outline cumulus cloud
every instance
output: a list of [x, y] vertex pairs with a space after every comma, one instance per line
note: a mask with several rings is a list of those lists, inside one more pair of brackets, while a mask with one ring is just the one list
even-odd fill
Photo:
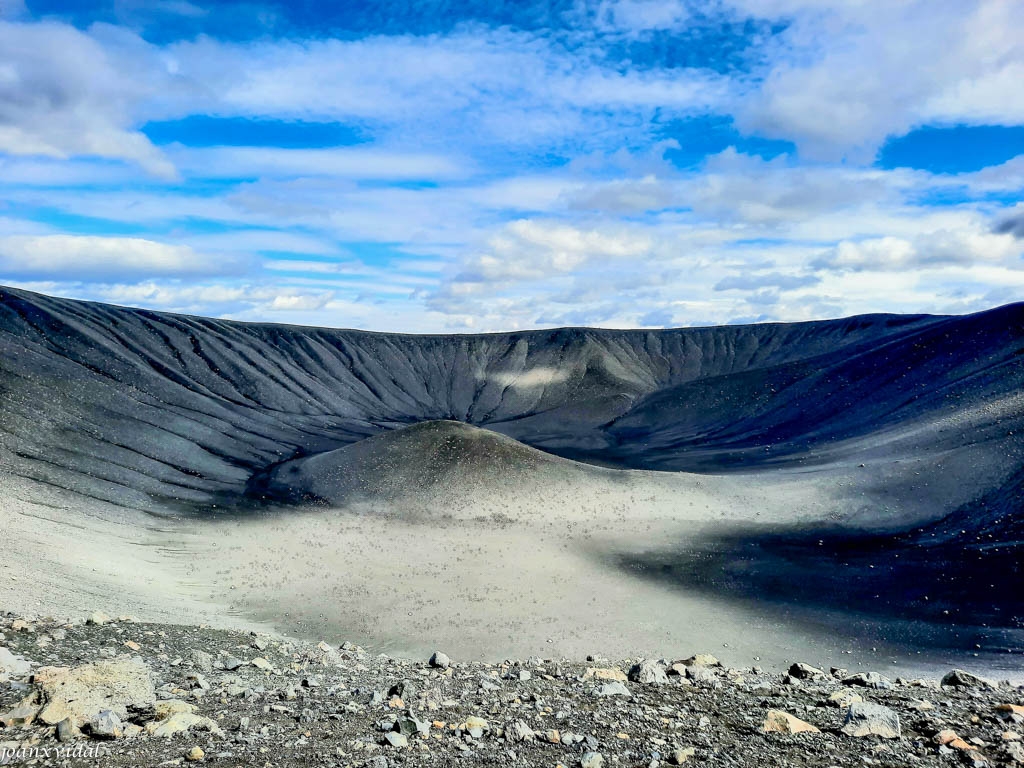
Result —
[[489, 252], [469, 258], [454, 280], [458, 283], [527, 280], [540, 279], [561, 273], [569, 273], [596, 259], [620, 259], [643, 256], [651, 249], [651, 240], [644, 235], [621, 231], [586, 229], [554, 222], [523, 219], [511, 223], [491, 239]]
[[648, 175], [638, 179], [626, 178], [586, 185], [567, 196], [570, 208], [582, 210], [598, 210], [610, 213], [626, 214], [659, 210], [671, 207], [678, 203], [678, 191], [676, 185], [652, 175]]
[[898, 203], [901, 189], [910, 185], [911, 173], [883, 172], [870, 169], [823, 165], [803, 166], [784, 156], [768, 160], [740, 153], [731, 148], [707, 159], [702, 172], [683, 183], [681, 198], [700, 213], [722, 220], [731, 220], [763, 225], [775, 225], [872, 203]]
[[1018, 32], [1024, 22], [1024, 5], [1002, 0], [913, 0], [906, 2], [871, 0], [844, 3], [758, 2], [731, 0], [740, 13], [786, 19], [787, 27], [768, 48], [763, 79], [746, 91], [736, 111], [742, 128], [769, 136], [795, 140], [805, 155], [827, 159], [849, 158], [870, 160], [887, 137], [905, 133], [916, 125], [937, 122], [1018, 124], [1024, 120], [1024, 102], [1008, 96], [1024, 76], [1024, 44]]
[[[1024, 186], [1024, 157], [965, 175], [873, 168], [874, 150], [885, 137], [930, 120], [1012, 122], [1021, 102], [1008, 97], [1020, 62], [1019, 5], [979, 0], [893, 3], [874, 0], [826, 4], [809, 0], [726, 0], [701, 9], [700, 20], [777, 19], [779, 32], [733, 42], [750, 45], [748, 63], [726, 73], [617, 58], [615, 53], [691, 23], [684, 0], [607, 0], [558, 33], [464, 26], [447, 33], [227, 42], [204, 36], [157, 46], [122, 28], [98, 24], [80, 30], [54, 21], [0, 25], [0, 202], [27, 220], [0, 219], [0, 276], [86, 297], [226, 316], [407, 330], [500, 329], [579, 323], [662, 325], [725, 322], [739, 318], [794, 320], [864, 311], [945, 311], [999, 300], [998, 286], [1020, 287], [1021, 211], [996, 204]], [[338, 121], [357, 126], [366, 143], [325, 149], [153, 146], [139, 130], [148, 120], [171, 120], [193, 114], [265, 120]], [[767, 160], [730, 147], [685, 170], [665, 160], [665, 127], [707, 112], [734, 115], [738, 129], [796, 141], [798, 152]], [[58, 232], [39, 221], [73, 221], [90, 218], [90, 232], [161, 232], [137, 238], [47, 240]], [[169, 0], [156, 11], [199, 17], [188, 3]], [[147, 10], [133, 0], [123, 5], [135, 26]], [[0, 19], [25, 10], [0, 0]], [[152, 179], [178, 172], [182, 185]]]
[[111, 32], [109, 37], [117, 43], [105, 46], [89, 35], [67, 25], [56, 23], [16, 23], [0, 21], [0, 151], [16, 155], [40, 155], [57, 158], [86, 155], [134, 161], [154, 175], [173, 179], [176, 170], [146, 136], [133, 128], [139, 103], [148, 96], [161, 78], [153, 75], [153, 61], [144, 42], [124, 31]]
[[893, 237], [872, 238], [859, 241], [844, 241], [822, 254], [811, 264], [819, 269], [887, 271], [922, 269], [947, 266], [972, 266], [982, 264], [995, 264], [1015, 268], [1024, 268], [1021, 255], [1024, 248], [1012, 235], [975, 231], [936, 231], [923, 234], [910, 240]]
[[215, 260], [184, 245], [171, 245], [142, 238], [54, 235], [11, 235], [0, 238], [0, 275], [9, 278], [25, 279], [58, 276], [65, 280], [91, 280], [126, 279], [159, 275], [176, 277], [231, 273], [240, 271], [243, 265], [237, 258], [225, 257]]

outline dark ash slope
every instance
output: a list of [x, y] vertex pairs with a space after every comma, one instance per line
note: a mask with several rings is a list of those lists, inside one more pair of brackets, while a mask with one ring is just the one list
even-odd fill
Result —
[[[817, 445], [992, 402], [1020, 390], [1024, 344], [1024, 304], [967, 317], [867, 316], [833, 321], [654, 331], [576, 329], [468, 336], [418, 336], [237, 323], [92, 304], [7, 289], [0, 291], [0, 441], [9, 471], [119, 503], [148, 506], [170, 500], [205, 503], [241, 494], [251, 476], [280, 461], [342, 447], [375, 433], [425, 420], [448, 419], [486, 427], [550, 452], [642, 468], [718, 470], [731, 464], [804, 457]], [[997, 416], [982, 429], [1007, 432], [1013, 427]], [[955, 437], [957, 443], [991, 437], [987, 432]]]

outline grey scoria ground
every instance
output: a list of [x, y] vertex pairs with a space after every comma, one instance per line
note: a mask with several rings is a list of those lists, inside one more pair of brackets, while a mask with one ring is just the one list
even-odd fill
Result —
[[796, 664], [790, 670], [728, 669], [706, 654], [657, 660], [523, 660], [494, 664], [461, 662], [442, 655], [411, 661], [368, 654], [357, 646], [304, 643], [271, 636], [187, 626], [147, 624], [95, 614], [87, 620], [62, 621], [5, 615], [0, 620], [0, 752], [10, 764], [131, 766], [210, 764], [226, 766], [468, 766], [513, 765], [577, 767], [687, 765], [710, 766], [855, 766], [1024, 765], [1024, 689], [955, 672], [938, 681], [889, 679], [875, 673], [854, 674]]

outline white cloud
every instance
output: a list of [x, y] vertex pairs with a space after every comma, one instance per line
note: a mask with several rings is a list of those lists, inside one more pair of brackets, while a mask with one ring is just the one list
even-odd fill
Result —
[[119, 279], [160, 275], [175, 276], [220, 274], [239, 271], [242, 267], [238, 260], [228, 257], [213, 259], [186, 246], [168, 244], [140, 238], [56, 235], [11, 235], [0, 238], [0, 276], [19, 279], [58, 276], [66, 280], [94, 280], [114, 277]]
[[786, 274], [777, 272], [765, 273], [753, 273], [745, 272], [741, 274], [731, 275], [720, 280], [714, 285], [714, 290], [718, 291], [735, 290], [758, 290], [768, 288], [773, 288], [781, 290], [792, 290], [805, 287], [819, 283], [821, 278], [813, 275]]
[[263, 268], [272, 271], [329, 274], [340, 274], [353, 269], [360, 269], [362, 265], [358, 263], [345, 263], [334, 261], [316, 261], [293, 259], [285, 260], [268, 260], [263, 262]]
[[991, 166], [972, 172], [953, 175], [938, 180], [940, 185], [954, 186], [962, 186], [975, 193], [988, 192], [1016, 192], [1024, 188], [1024, 155], [1019, 155], [999, 165]]
[[0, 150], [0, 183], [27, 187], [108, 185], [130, 183], [137, 180], [138, 172], [136, 168], [121, 162], [91, 158], [30, 157], [22, 155], [15, 156], [5, 155]]
[[623, 229], [584, 229], [555, 222], [523, 219], [508, 224], [502, 231], [491, 238], [489, 251], [467, 259], [456, 278], [456, 283], [541, 279], [555, 274], [571, 272], [594, 260], [609, 259], [641, 258], [650, 252], [652, 243], [648, 236]]
[[638, 179], [627, 178], [585, 185], [580, 185], [581, 189], [567, 195], [569, 207], [584, 210], [597, 210], [621, 214], [653, 211], [671, 207], [679, 203], [678, 186], [654, 175], [648, 175]]
[[474, 27], [443, 35], [372, 36], [355, 40], [271, 41], [232, 45], [206, 38], [170, 46], [165, 51], [179, 77], [202, 86], [200, 96], [217, 114], [269, 116], [310, 120], [339, 120], [373, 125], [396, 145], [406, 141], [423, 146], [484, 146], [504, 148], [542, 145], [578, 148], [581, 141], [613, 147], [637, 126], [637, 115], [668, 115], [715, 107], [727, 97], [728, 79], [705, 70], [623, 70], [604, 60], [602, 50], [581, 39], [570, 51], [544, 36], [502, 28], [489, 30]]
[[323, 309], [334, 299], [332, 291], [304, 291], [285, 286], [244, 283], [163, 282], [154, 280], [135, 283], [113, 283], [94, 285], [89, 288], [90, 296], [117, 304], [156, 308], [168, 311], [191, 313], [205, 313], [214, 307], [218, 316], [227, 316], [243, 312], [273, 313], [284, 312], [310, 312]]
[[[45, 225], [0, 218], [0, 275], [98, 299], [225, 316], [403, 330], [500, 329], [591, 322], [621, 326], [727, 322], [742, 318], [794, 319], [877, 310], [940, 311], [1000, 300], [999, 285], [1018, 286], [1020, 241], [1012, 238], [1019, 212], [993, 202], [1024, 187], [1024, 157], [970, 174], [941, 175], [870, 167], [878, 142], [925, 120], [1006, 122], [1022, 107], [1009, 88], [1020, 67], [1019, 5], [993, 2], [727, 0], [736, 13], [788, 20], [782, 35], [753, 43], [754, 74], [635, 65], [610, 58], [598, 38], [627, 43], [687, 24], [686, 3], [673, 0], [608, 0], [586, 19], [600, 30], [574, 29], [562, 35], [466, 26], [448, 34], [224, 43], [208, 37], [157, 47], [124, 30], [99, 24], [82, 31], [54, 22], [0, 26], [0, 200], [19, 215], [87, 217], [115, 232], [160, 231], [142, 238], [45, 239], [60, 234]], [[138, 130], [146, 121], [193, 115], [344, 122], [359, 129], [367, 143], [328, 149], [152, 146]], [[800, 152], [768, 161], [729, 148], [689, 171], [667, 163], [661, 131], [676, 116], [734, 110], [741, 128], [797, 141]], [[182, 174], [182, 186], [158, 185], [148, 174]], [[933, 195], [968, 200], [936, 207], [921, 202]], [[163, 12], [194, 12], [170, 0]], [[210, 276], [234, 271], [231, 283]]]
[[1010, 234], [1000, 234], [981, 231], [955, 231], [942, 230], [922, 234], [910, 240], [892, 237], [841, 242], [815, 260], [814, 265], [823, 269], [889, 271], [910, 271], [950, 265], [970, 266], [988, 264], [1024, 269], [1024, 263], [1021, 259], [1024, 246]]
[[902, 191], [913, 186], [913, 175], [908, 172], [888, 172], [869, 169], [819, 165], [800, 165], [783, 156], [768, 160], [741, 154], [730, 148], [708, 159], [702, 172], [691, 177], [683, 185], [682, 200], [701, 213], [722, 221], [737, 221], [758, 225], [775, 225], [858, 207], [870, 202], [876, 204], [898, 204]]
[[16, 155], [39, 155], [56, 158], [85, 155], [131, 160], [159, 177], [173, 178], [176, 170], [145, 136], [132, 128], [138, 103], [158, 85], [145, 43], [123, 31], [108, 35], [122, 47], [104, 44], [70, 26], [51, 22], [17, 23], [0, 21], [0, 151]]
[[439, 180], [465, 175], [468, 170], [453, 158], [428, 154], [392, 151], [376, 148], [352, 147], [325, 149], [286, 149], [255, 147], [220, 147], [193, 149], [179, 147], [169, 152], [176, 166], [194, 178], [313, 177], [337, 177], [367, 180]]
[[1024, 104], [1015, 95], [1024, 72], [1024, 41], [1018, 33], [1024, 23], [1024, 4], [1002, 0], [871, 0], [825, 4], [801, 2], [734, 2], [743, 12], [788, 18], [789, 25], [769, 50], [763, 80], [744, 90], [736, 111], [742, 128], [773, 137], [796, 140], [805, 156], [833, 159], [844, 157], [869, 161], [887, 137], [902, 134], [918, 125], [939, 121], [975, 124], [995, 123], [1012, 124], [1024, 120]]
[[320, 237], [279, 229], [240, 229], [225, 232], [199, 235], [181, 235], [176, 238], [183, 244], [202, 252], [235, 252], [239, 253], [270, 252], [284, 252], [300, 254], [329, 256], [341, 253], [342, 249], [328, 239]]
[[602, 0], [594, 10], [595, 22], [604, 32], [621, 32], [636, 38], [646, 32], [679, 28], [691, 15], [687, 3], [682, 0]]

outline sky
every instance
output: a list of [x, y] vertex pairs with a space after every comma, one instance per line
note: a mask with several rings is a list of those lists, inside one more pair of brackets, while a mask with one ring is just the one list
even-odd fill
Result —
[[0, 283], [55, 295], [232, 319], [407, 332], [480, 332], [563, 326], [664, 327], [817, 319], [871, 312], [966, 313], [1024, 299], [1024, 3], [1017, 0], [549, 0], [387, 0], [376, 2], [133, 0], [0, 0]]

